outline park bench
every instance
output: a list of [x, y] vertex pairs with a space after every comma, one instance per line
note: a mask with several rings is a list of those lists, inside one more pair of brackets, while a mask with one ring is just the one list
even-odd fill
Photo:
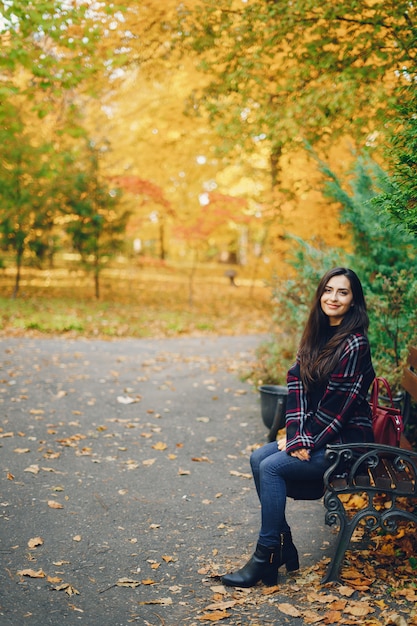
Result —
[[[356, 528], [362, 520], [367, 531], [374, 531], [378, 529], [388, 532], [395, 532], [399, 519], [417, 523], [417, 452], [412, 450], [410, 445], [404, 437], [399, 448], [378, 444], [348, 444], [328, 445], [326, 454], [330, 464], [324, 476], [323, 482], [297, 483], [288, 483], [288, 496], [297, 499], [320, 499], [324, 494], [324, 504], [326, 509], [325, 522], [330, 526], [338, 524], [339, 530], [334, 554], [321, 583], [338, 581], [343, 558]], [[417, 348], [411, 348], [408, 362], [403, 374], [402, 385], [406, 392], [405, 405], [408, 417], [411, 400], [417, 400]], [[353, 510], [346, 505], [349, 495], [363, 494], [364, 507]]]
[[[402, 439], [400, 448], [376, 444], [328, 445], [327, 454], [330, 465], [324, 476], [324, 503], [326, 510], [325, 521], [329, 526], [339, 523], [339, 532], [334, 555], [322, 582], [338, 581], [342, 561], [354, 531], [363, 519], [368, 531], [380, 529], [389, 532], [394, 532], [400, 519], [411, 521], [417, 525], [417, 513], [415, 507], [409, 504], [417, 505], [417, 452], [413, 451], [405, 438]], [[407, 364], [403, 372], [402, 385], [406, 392], [403, 412], [408, 418], [411, 399], [417, 400], [417, 348], [411, 348]], [[344, 495], [364, 494], [364, 508], [353, 511], [346, 508]]]

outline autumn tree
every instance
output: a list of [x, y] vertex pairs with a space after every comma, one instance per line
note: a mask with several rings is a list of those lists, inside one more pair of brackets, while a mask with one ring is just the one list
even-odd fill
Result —
[[134, 217], [132, 214], [128, 225], [135, 234], [140, 234], [145, 222], [152, 222], [156, 223], [158, 229], [159, 243], [159, 258], [164, 261], [167, 253], [166, 244], [166, 224], [168, 219], [176, 216], [172, 204], [168, 201], [162, 188], [151, 181], [142, 179], [134, 175], [128, 175], [124, 176], [117, 176], [112, 179], [115, 184], [125, 192], [132, 195], [145, 213], [139, 216], [137, 211]]
[[[244, 163], [251, 153], [267, 156], [271, 190], [269, 196], [264, 192], [265, 204], [273, 210], [272, 225], [280, 223], [284, 198], [290, 199], [292, 190], [285, 187], [281, 168], [286, 167], [285, 152], [302, 148], [305, 141], [312, 143], [323, 157], [327, 157], [329, 149], [343, 137], [348, 137], [350, 142], [382, 152], [381, 148], [392, 130], [392, 120], [408, 73], [413, 75], [416, 55], [415, 38], [415, 7], [405, 0], [382, 2], [355, 2], [351, 0], [315, 2], [283, 2], [279, 0], [197, 0], [183, 3], [180, 15], [179, 38], [183, 47], [200, 58], [199, 68], [208, 82], [196, 85], [188, 104], [189, 114], [208, 113], [211, 122], [221, 138], [222, 151], [236, 162]], [[300, 179], [307, 174], [300, 172]]]
[[93, 274], [96, 299], [100, 298], [100, 278], [101, 272], [107, 261], [123, 248], [126, 225], [129, 216], [127, 212], [118, 210], [118, 203], [120, 191], [115, 188], [111, 188], [101, 174], [99, 163], [99, 149], [90, 142], [86, 145], [85, 154], [75, 155], [72, 165], [72, 171], [66, 178], [67, 189], [64, 195], [65, 203], [63, 210], [66, 214], [65, 229], [70, 238], [73, 249], [79, 253], [84, 267]]
[[393, 114], [393, 108], [406, 74], [414, 67], [416, 56], [414, 24], [415, 8], [406, 0], [382, 2], [355, 2], [351, 0], [315, 2], [291, 2], [254, 0], [244, 3], [233, 0], [199, 0], [186, 4], [182, 14], [182, 45], [188, 45], [200, 58], [200, 69], [211, 76], [206, 88], [195, 90], [194, 109], [205, 106], [223, 134], [226, 148], [233, 149], [242, 145], [249, 151], [261, 141], [270, 142], [271, 155], [279, 153], [279, 146], [303, 137], [311, 142], [334, 140], [340, 134], [350, 134], [362, 142], [373, 131], [383, 132], [383, 125]]
[[389, 192], [382, 193], [376, 200], [376, 204], [384, 209], [417, 239], [417, 184], [416, 180], [417, 168], [417, 100], [414, 81], [410, 74], [409, 78], [410, 84], [404, 91], [404, 97], [397, 110], [396, 129], [387, 148], [386, 154], [388, 161], [389, 181], [391, 186]]
[[17, 296], [20, 287], [21, 271], [25, 253], [32, 250], [39, 260], [46, 254], [51, 241], [50, 236], [53, 225], [55, 209], [51, 193], [55, 173], [51, 164], [53, 149], [51, 144], [37, 141], [33, 134], [28, 133], [19, 110], [6, 102], [0, 112], [0, 141], [3, 147], [0, 163], [0, 225], [1, 243], [3, 250], [12, 250], [14, 255], [16, 270], [13, 298]]

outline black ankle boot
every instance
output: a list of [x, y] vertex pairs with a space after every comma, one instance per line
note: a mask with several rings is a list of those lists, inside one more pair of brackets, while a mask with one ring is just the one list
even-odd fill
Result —
[[266, 586], [273, 586], [277, 584], [279, 561], [281, 553], [281, 548], [268, 548], [258, 543], [255, 551], [251, 558], [241, 569], [234, 573], [224, 575], [221, 579], [223, 584], [227, 586], [238, 587], [251, 587], [261, 580]]
[[285, 564], [286, 566], [287, 572], [291, 572], [295, 571], [299, 569], [299, 559], [297, 550], [292, 540], [292, 536], [290, 531], [281, 533], [280, 538], [280, 547], [279, 554], [277, 554], [277, 564], [278, 568]]

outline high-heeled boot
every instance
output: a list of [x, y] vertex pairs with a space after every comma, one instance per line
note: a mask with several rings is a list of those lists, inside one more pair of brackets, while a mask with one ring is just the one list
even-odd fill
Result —
[[276, 558], [278, 568], [282, 566], [282, 565], [286, 565], [287, 572], [291, 572], [295, 571], [299, 569], [299, 560], [298, 553], [297, 549], [292, 540], [292, 536], [290, 531], [280, 533], [280, 546], [279, 553]]
[[251, 587], [257, 584], [261, 580], [266, 586], [273, 586], [277, 583], [279, 560], [281, 553], [281, 547], [273, 548], [266, 547], [258, 543], [255, 552], [246, 564], [239, 570], [233, 573], [224, 575], [221, 579], [223, 584], [227, 586], [240, 587]]

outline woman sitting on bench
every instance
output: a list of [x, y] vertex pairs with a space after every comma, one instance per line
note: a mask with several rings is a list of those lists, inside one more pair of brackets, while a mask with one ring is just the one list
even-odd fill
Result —
[[351, 269], [335, 268], [325, 274], [319, 284], [299, 348], [295, 364], [290, 369], [287, 376], [288, 392], [286, 414], [286, 438], [265, 445], [252, 453], [250, 461], [255, 484], [261, 505], [261, 527], [255, 552], [247, 563], [236, 572], [222, 576], [223, 585], [238, 587], [252, 587], [260, 581], [271, 587], [276, 584], [279, 566], [286, 565], [287, 571], [296, 571], [299, 567], [298, 555], [285, 514], [288, 481], [313, 481], [322, 478], [328, 464], [325, 458], [326, 444], [334, 443], [373, 442], [371, 414], [367, 398], [367, 392], [375, 376], [366, 332], [369, 322], [361, 282]]

